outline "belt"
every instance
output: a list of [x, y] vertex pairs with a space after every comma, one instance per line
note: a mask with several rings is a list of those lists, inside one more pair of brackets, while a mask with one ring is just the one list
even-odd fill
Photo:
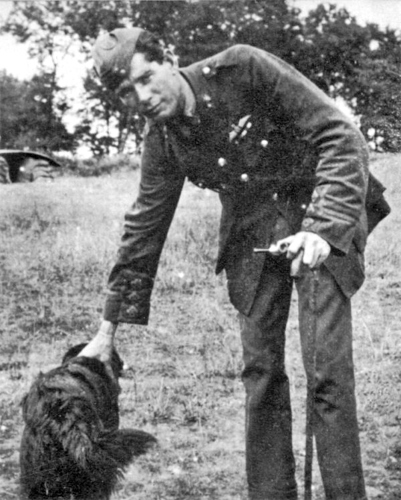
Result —
[[307, 188], [313, 189], [315, 182], [315, 176], [294, 174], [281, 178], [274, 176], [268, 176], [257, 174], [252, 174], [244, 173], [238, 176], [232, 175], [226, 179], [220, 178], [195, 178], [188, 176], [189, 180], [201, 189], [209, 189], [219, 193], [238, 196], [258, 193], [266, 191], [271, 192], [279, 192], [284, 195], [288, 195], [296, 191]]

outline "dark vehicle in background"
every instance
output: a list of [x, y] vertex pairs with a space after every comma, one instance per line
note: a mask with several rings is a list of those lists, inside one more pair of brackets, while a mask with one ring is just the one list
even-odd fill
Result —
[[39, 180], [53, 180], [55, 169], [61, 167], [60, 163], [45, 154], [39, 153], [33, 151], [0, 149], [0, 184], [4, 184], [20, 182], [33, 182]]

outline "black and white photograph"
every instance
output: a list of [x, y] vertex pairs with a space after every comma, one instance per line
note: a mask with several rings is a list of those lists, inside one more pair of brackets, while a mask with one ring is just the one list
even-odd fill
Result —
[[401, 500], [401, 0], [0, 0], [0, 499], [7, 500]]

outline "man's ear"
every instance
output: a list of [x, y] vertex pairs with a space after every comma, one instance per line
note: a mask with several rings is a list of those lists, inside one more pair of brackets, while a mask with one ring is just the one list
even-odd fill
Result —
[[173, 67], [174, 68], [178, 68], [178, 58], [171, 49], [167, 48], [165, 49], [164, 50], [164, 61], [169, 62]]

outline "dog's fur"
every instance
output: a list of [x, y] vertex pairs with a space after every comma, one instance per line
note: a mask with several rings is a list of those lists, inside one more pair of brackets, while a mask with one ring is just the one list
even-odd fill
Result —
[[119, 390], [117, 381], [124, 365], [115, 350], [111, 361], [115, 380], [110, 377], [104, 364], [97, 359], [77, 356], [86, 344], [81, 344], [70, 349], [64, 357], [62, 365], [46, 373], [41, 373], [24, 398], [22, 405], [25, 424], [20, 448], [21, 487], [24, 498], [35, 500], [43, 499], [74, 500], [108, 500], [125, 468], [134, 457], [146, 452], [156, 440], [152, 435], [138, 430], [118, 430], [119, 422], [118, 397]]

